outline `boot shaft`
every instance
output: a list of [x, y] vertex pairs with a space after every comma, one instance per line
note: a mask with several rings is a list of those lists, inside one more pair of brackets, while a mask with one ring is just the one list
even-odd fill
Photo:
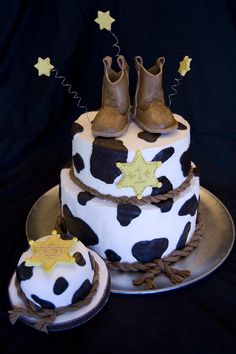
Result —
[[119, 66], [121, 70], [118, 72], [114, 71], [111, 67], [112, 63], [112, 58], [107, 56], [103, 59], [104, 67], [104, 73], [102, 93], [102, 107], [109, 106], [115, 108], [119, 113], [124, 114], [128, 111], [130, 106], [129, 89], [129, 78], [128, 76], [129, 68], [123, 56], [119, 56], [117, 60]]
[[137, 78], [138, 76], [135, 98], [134, 107], [138, 107], [141, 109], [146, 109], [149, 105], [149, 104], [155, 100], [164, 103], [164, 97], [162, 85], [162, 72], [163, 66], [165, 62], [165, 58], [162, 57], [158, 58], [155, 65], [147, 70], [143, 67], [143, 59], [138, 55], [135, 59], [135, 65], [137, 72]]

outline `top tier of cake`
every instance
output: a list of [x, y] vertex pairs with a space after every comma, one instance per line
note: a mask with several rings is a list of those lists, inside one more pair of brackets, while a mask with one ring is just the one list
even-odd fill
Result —
[[126, 196], [131, 197], [135, 196], [135, 191], [130, 187], [119, 188], [118, 184], [122, 177], [122, 173], [116, 164], [121, 163], [132, 162], [137, 151], [140, 151], [144, 160], [148, 162], [155, 161], [162, 161], [161, 166], [156, 169], [155, 175], [161, 183], [161, 188], [146, 187], [142, 194], [144, 196], [162, 194], [180, 186], [184, 181], [188, 175], [191, 163], [190, 144], [190, 126], [180, 115], [173, 114], [178, 123], [178, 128], [173, 132], [166, 134], [152, 134], [144, 131], [133, 122], [130, 123], [128, 131], [125, 135], [118, 138], [94, 138], [91, 132], [91, 122], [94, 118], [97, 112], [89, 112], [86, 114], [82, 114], [72, 127], [73, 138], [72, 143], [73, 165], [74, 175], [85, 185], [103, 194], [109, 194], [116, 197]]

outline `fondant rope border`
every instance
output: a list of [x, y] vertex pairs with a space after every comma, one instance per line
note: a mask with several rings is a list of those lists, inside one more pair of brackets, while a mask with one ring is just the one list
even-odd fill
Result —
[[10, 321], [13, 325], [21, 316], [33, 317], [39, 319], [33, 325], [33, 327], [39, 330], [47, 333], [48, 331], [47, 326], [55, 320], [57, 316], [69, 312], [75, 311], [85, 306], [90, 304], [95, 294], [96, 294], [99, 283], [99, 267], [93, 256], [91, 255], [92, 264], [94, 271], [94, 275], [91, 289], [84, 299], [76, 303], [72, 304], [68, 306], [59, 307], [54, 309], [44, 309], [40, 308], [27, 298], [22, 290], [18, 281], [15, 276], [15, 284], [17, 291], [18, 296], [20, 297], [24, 304], [26, 308], [14, 306], [12, 310], [8, 311]]
[[72, 181], [84, 191], [88, 192], [94, 196], [100, 199], [110, 200], [111, 201], [115, 203], [126, 203], [142, 205], [153, 202], [153, 203], [157, 203], [177, 196], [182, 192], [188, 188], [190, 184], [190, 182], [193, 176], [193, 172], [192, 168], [191, 168], [187, 178], [186, 179], [180, 186], [175, 189], [168, 191], [167, 193], [158, 195], [152, 196], [151, 195], [143, 197], [142, 199], [138, 199], [137, 197], [128, 197], [126, 196], [116, 197], [109, 194], [103, 194], [96, 190], [91, 187], [88, 186], [82, 182], [79, 178], [75, 176], [74, 171], [72, 166], [69, 172], [69, 174]]
[[145, 284], [146, 289], [155, 289], [156, 287], [153, 281], [155, 277], [162, 273], [164, 273], [170, 280], [174, 284], [178, 284], [182, 282], [185, 278], [191, 275], [191, 272], [188, 270], [181, 270], [171, 267], [170, 264], [177, 262], [180, 258], [188, 256], [198, 245], [202, 237], [203, 229], [203, 222], [201, 217], [199, 214], [199, 219], [196, 225], [194, 233], [191, 239], [188, 243], [183, 249], [179, 250], [175, 250], [167, 256], [162, 259], [155, 259], [154, 261], [147, 263], [142, 263], [136, 262], [132, 263], [124, 262], [111, 262], [107, 260], [106, 261], [107, 266], [110, 270], [114, 270], [124, 272], [143, 272], [144, 274], [139, 278], [133, 281], [133, 285], [137, 286]]

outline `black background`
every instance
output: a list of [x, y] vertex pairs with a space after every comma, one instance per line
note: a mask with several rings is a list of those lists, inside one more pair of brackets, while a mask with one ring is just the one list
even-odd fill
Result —
[[221, 199], [235, 218], [236, 129], [236, 2], [227, 0], [189, 1], [152, 0], [98, 1], [94, 0], [46, 1], [1, 0], [0, 5], [0, 199], [1, 206], [0, 219], [1, 238], [0, 291], [1, 321], [0, 330], [2, 353], [43, 353], [47, 352], [64, 353], [168, 353], [172, 351], [179, 353], [235, 353], [236, 280], [235, 273], [236, 252], [235, 247], [226, 262], [210, 276], [196, 284], [173, 292], [139, 297], [111, 295], [109, 303], [100, 315], [83, 327], [64, 334], [45, 335], [25, 326], [20, 322], [13, 326], [8, 321], [7, 310], [9, 306], [7, 291], [8, 283], [20, 256], [27, 246], [24, 228], [27, 213], [32, 205], [42, 193], [58, 183], [60, 169], [69, 161], [71, 154], [70, 128], [73, 121], [83, 112], [76, 107], [76, 102], [53, 76], [38, 76], [34, 65], [39, 57], [50, 57], [52, 63], [82, 97], [82, 102], [92, 111], [100, 106], [103, 69], [102, 59], [106, 54], [115, 57], [114, 39], [107, 30], [100, 31], [94, 20], [97, 16], [97, 11], [111, 11], [111, 16], [115, 18], [112, 29], [119, 39], [121, 48], [130, 66], [130, 90], [132, 99], [137, 81], [132, 58], [136, 55], [143, 56], [146, 67], [152, 66], [158, 56], [165, 56], [164, 83], [166, 98], [177, 74], [179, 63], [186, 54], [193, 58], [191, 65], [192, 70], [182, 80], [177, 96], [173, 98], [172, 111], [183, 115], [191, 124], [193, 159], [201, 171], [201, 184]]

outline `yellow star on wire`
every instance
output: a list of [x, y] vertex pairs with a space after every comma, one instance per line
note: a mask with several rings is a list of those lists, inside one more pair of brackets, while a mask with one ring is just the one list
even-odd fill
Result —
[[183, 60], [183, 61], [180, 62], [180, 65], [178, 71], [181, 75], [181, 76], [185, 76], [187, 72], [191, 70], [190, 65], [191, 60], [192, 62], [192, 58], [190, 58], [187, 56], [185, 56]]
[[51, 71], [54, 67], [50, 62], [50, 57], [43, 59], [40, 57], [38, 57], [38, 61], [34, 66], [38, 71], [38, 76], [45, 75], [49, 77]]
[[42, 241], [39, 240], [35, 241], [31, 240], [29, 243], [31, 247], [32, 252], [32, 256], [25, 261], [26, 266], [41, 266], [45, 272], [49, 272], [55, 265], [60, 264], [66, 264], [70, 265], [75, 263], [75, 258], [70, 255], [69, 253], [77, 243], [77, 239], [75, 238], [68, 240], [62, 240], [59, 235], [58, 236], [54, 231], [46, 240]]
[[94, 21], [99, 24], [100, 30], [105, 29], [111, 31], [111, 24], [116, 20], [110, 16], [110, 11], [105, 12], [99, 11], [98, 12], [98, 16]]
[[140, 151], [136, 151], [136, 154], [132, 162], [128, 163], [121, 163], [119, 162], [115, 164], [120, 170], [123, 174], [123, 176], [119, 182], [117, 186], [121, 188], [124, 187], [129, 187], [133, 188], [138, 199], [142, 199], [142, 194], [146, 187], [156, 187], [160, 188], [162, 185], [155, 176], [156, 169], [161, 166], [162, 162], [161, 161], [149, 162], [145, 161]]

